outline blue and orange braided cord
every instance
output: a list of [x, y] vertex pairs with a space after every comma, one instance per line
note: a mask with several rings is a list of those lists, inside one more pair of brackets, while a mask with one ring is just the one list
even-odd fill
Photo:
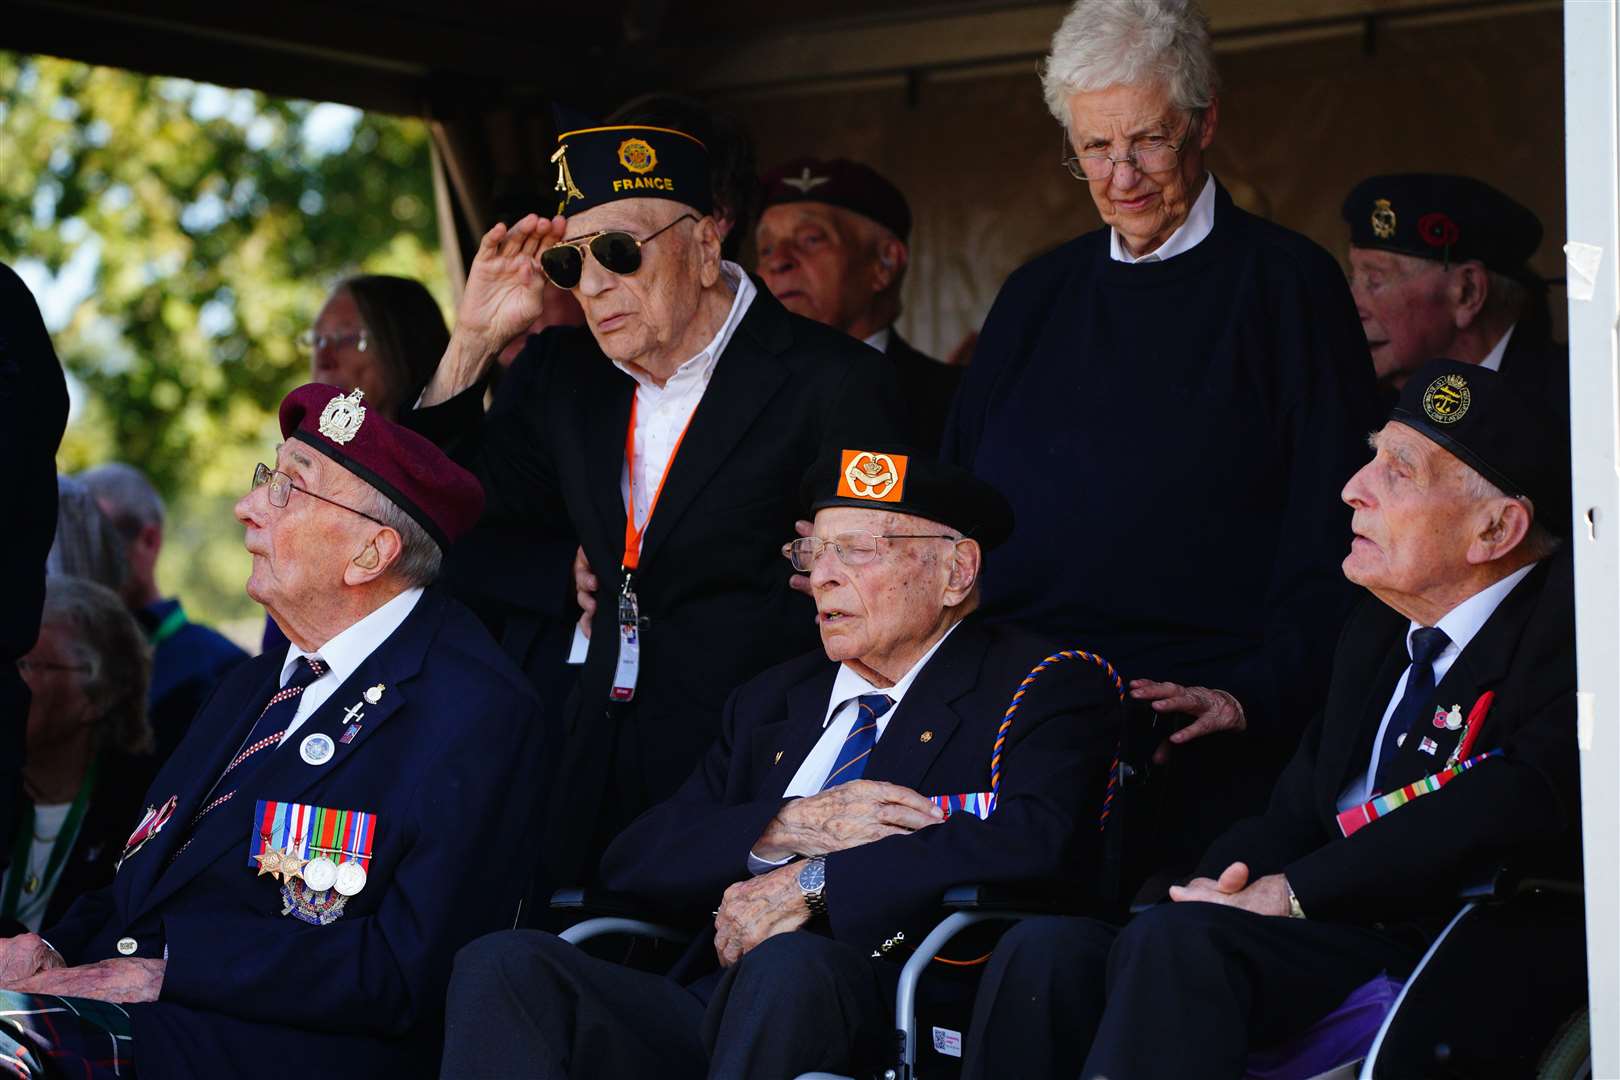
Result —
[[[1125, 701], [1125, 689], [1121, 677], [1107, 660], [1093, 653], [1081, 650], [1060, 650], [1039, 662], [1022, 681], [1015, 692], [1002, 720], [993, 746], [990, 771], [991, 777], [990, 810], [994, 809], [999, 800], [999, 787], [1001, 775], [1001, 759], [1007, 735], [1013, 720], [1027, 692], [1049, 668], [1064, 661], [1079, 660], [1088, 661], [1102, 668], [1112, 682], [1121, 702]], [[1120, 781], [1120, 752], [1117, 748], [1110, 767], [1103, 805], [1099, 818], [1099, 831], [1106, 825]]]

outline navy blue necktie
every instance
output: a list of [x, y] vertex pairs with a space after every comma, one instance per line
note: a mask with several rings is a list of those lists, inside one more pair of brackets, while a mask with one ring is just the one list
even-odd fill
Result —
[[215, 787], [216, 793], [191, 821], [192, 829], [209, 813], [229, 800], [249, 777], [270, 756], [267, 752], [278, 745], [286, 729], [296, 715], [300, 698], [305, 689], [329, 670], [319, 657], [303, 656], [295, 667], [287, 683], [270, 698], [244, 744], [225, 769]]
[[1393, 774], [1393, 765], [1401, 739], [1412, 729], [1416, 721], [1431, 705], [1436, 685], [1432, 661], [1451, 643], [1449, 637], [1439, 628], [1420, 628], [1412, 633], [1410, 639], [1411, 664], [1408, 669], [1404, 694], [1387, 724], [1379, 752], [1374, 788], [1380, 793], [1388, 791]]
[[878, 736], [878, 719], [893, 707], [894, 701], [885, 694], [866, 694], [857, 699], [857, 716], [821, 789], [823, 790], [861, 777]]

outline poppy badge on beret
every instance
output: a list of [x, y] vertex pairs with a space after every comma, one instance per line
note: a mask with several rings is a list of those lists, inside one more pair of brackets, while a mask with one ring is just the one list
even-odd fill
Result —
[[1441, 424], [1452, 424], [1463, 418], [1469, 408], [1471, 395], [1466, 378], [1459, 373], [1449, 373], [1432, 381], [1424, 392], [1423, 407], [1426, 414], [1432, 421]]
[[890, 455], [870, 451], [846, 449], [842, 451], [842, 465], [837, 490], [838, 497], [865, 499], [880, 502], [899, 502], [903, 498], [905, 474], [908, 460], [906, 455]]
[[365, 417], [366, 409], [360, 402], [364, 392], [357, 388], [348, 396], [339, 395], [331, 399], [321, 413], [318, 423], [318, 432], [341, 446], [356, 436]]
[[626, 170], [638, 175], [647, 173], [657, 166], [657, 155], [650, 143], [638, 138], [631, 138], [622, 142], [618, 149], [618, 159]]
[[1379, 198], [1374, 201], [1374, 208], [1371, 214], [1371, 225], [1376, 236], [1380, 239], [1388, 239], [1394, 235], [1397, 227], [1397, 218], [1388, 198]]

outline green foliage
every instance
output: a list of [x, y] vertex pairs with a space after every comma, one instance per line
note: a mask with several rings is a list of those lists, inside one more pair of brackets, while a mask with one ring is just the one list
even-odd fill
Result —
[[284, 393], [307, 378], [308, 360], [295, 345], [337, 279], [357, 271], [400, 274], [422, 279], [448, 309], [449, 290], [437, 245], [428, 133], [418, 120], [362, 115], [344, 146], [315, 145], [306, 122], [317, 105], [55, 59], [0, 52], [0, 261], [38, 260], [54, 274], [93, 264], [93, 283], [62, 326], [51, 326], [58, 354], [85, 393], [58, 460], [65, 472], [115, 457], [145, 469], [170, 502], [171, 533], [161, 570], [165, 589], [179, 592], [199, 618], [251, 618], [256, 609], [241, 591], [248, 564], [229, 507], [278, 438], [273, 411]]

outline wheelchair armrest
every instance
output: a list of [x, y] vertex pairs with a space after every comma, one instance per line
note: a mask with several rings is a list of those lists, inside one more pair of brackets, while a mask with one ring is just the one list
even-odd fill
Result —
[[947, 911], [968, 911], [985, 913], [1030, 914], [1084, 914], [1096, 909], [1095, 899], [1085, 896], [1072, 884], [1046, 883], [1024, 883], [1020, 884], [969, 884], [952, 887], [945, 892], [941, 904]]
[[1495, 866], [1483, 877], [1462, 887], [1458, 892], [1458, 899], [1465, 902], [1503, 902], [1531, 894], [1555, 895], [1579, 898], [1584, 896], [1584, 886], [1580, 879], [1570, 877], [1554, 868], [1548, 873], [1537, 873], [1538, 867], [1502, 863]]
[[694, 921], [690, 913], [683, 916], [649, 903], [643, 898], [635, 895], [577, 886], [557, 889], [551, 897], [550, 906], [553, 910], [575, 912], [590, 916], [604, 916], [669, 923], [674, 925], [689, 924]]

